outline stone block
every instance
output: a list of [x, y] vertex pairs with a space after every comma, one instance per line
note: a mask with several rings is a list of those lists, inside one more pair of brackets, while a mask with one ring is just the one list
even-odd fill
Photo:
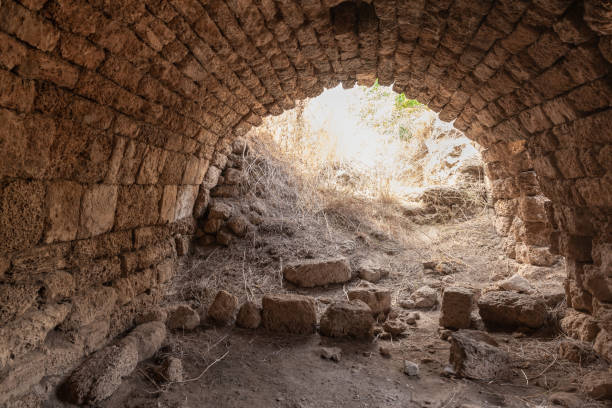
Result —
[[34, 304], [38, 295], [39, 286], [34, 284], [0, 284], [0, 325], [4, 325], [9, 322], [22, 315]]
[[115, 229], [125, 229], [154, 224], [159, 220], [159, 204], [161, 196], [161, 190], [156, 186], [145, 186], [133, 185], [131, 186], [120, 186], [119, 191], [117, 205], [115, 225]]
[[69, 298], [74, 294], [75, 288], [75, 284], [73, 276], [69, 273], [65, 271], [57, 270], [44, 275], [41, 279], [42, 286], [40, 294], [42, 300], [47, 303], [54, 303], [62, 301]]
[[43, 51], [51, 51], [56, 47], [60, 34], [58, 30], [48, 21], [43, 19], [35, 13], [27, 9], [16, 2], [11, 0], [3, 2], [0, 8], [0, 24], [5, 32], [12, 34], [27, 43]]
[[59, 86], [71, 89], [75, 87], [79, 78], [79, 70], [71, 65], [60, 59], [35, 50], [29, 50], [26, 58], [22, 64], [18, 67], [18, 71], [19, 75], [25, 78], [49, 81]]
[[341, 337], [370, 338], [373, 334], [374, 319], [372, 315], [371, 310], [367, 304], [360, 300], [352, 300], [350, 301], [342, 301], [336, 302], [329, 306], [321, 317], [320, 326], [320, 331], [322, 335], [332, 337]]
[[184, 186], [179, 186], [176, 201], [175, 220], [179, 220], [183, 218], [192, 216], [193, 209], [198, 191], [198, 186], [188, 185], [182, 185]]
[[0, 65], [10, 71], [16, 66], [20, 65], [25, 58], [27, 53], [27, 47], [20, 43], [20, 42], [4, 33], [0, 33]]
[[48, 213], [48, 224], [46, 229], [44, 242], [49, 243], [60, 241], [70, 241], [76, 238], [79, 226], [82, 189], [80, 184], [68, 181], [59, 181], [48, 184], [46, 198]]
[[223, 290], [222, 290], [217, 293], [213, 302], [208, 310], [208, 316], [216, 323], [220, 325], [228, 325], [233, 321], [237, 311], [238, 303], [237, 297]]
[[527, 327], [536, 329], [546, 324], [548, 316], [544, 299], [534, 296], [505, 291], [493, 291], [485, 294], [478, 300], [479, 313], [486, 325], [493, 328], [508, 328]]
[[276, 295], [265, 295], [262, 300], [263, 311], [262, 316], [263, 326], [268, 330], [278, 332], [285, 332], [297, 334], [307, 334], [314, 333], [316, 327], [317, 319], [314, 299], [306, 296], [290, 294], [278, 294]]
[[43, 306], [40, 310], [33, 308], [19, 318], [5, 325], [0, 328], [0, 368], [4, 367], [15, 359], [29, 352], [34, 350], [42, 344], [49, 332], [65, 319], [70, 310], [70, 305], [66, 304], [52, 304]]
[[87, 238], [109, 232], [113, 227], [115, 219], [115, 209], [117, 204], [118, 192], [117, 186], [105, 185], [94, 185], [84, 191], [81, 203], [81, 208], [79, 238]]
[[368, 286], [358, 287], [349, 291], [348, 296], [348, 300], [360, 300], [367, 304], [371, 310], [372, 313], [375, 317], [381, 313], [387, 314], [391, 309], [391, 292], [390, 290], [373, 285], [366, 285]]
[[250, 329], [255, 329], [259, 327], [261, 323], [262, 319], [262, 312], [261, 308], [257, 306], [254, 302], [246, 301], [240, 308], [236, 320], [236, 325], [243, 328]]
[[440, 326], [447, 328], [458, 329], [466, 329], [470, 327], [471, 319], [470, 320], [473, 301], [473, 294], [470, 289], [458, 287], [450, 287], [445, 288], [442, 296], [441, 311], [439, 320]]
[[352, 277], [349, 262], [344, 258], [331, 258], [327, 259], [320, 259], [299, 261], [286, 265], [283, 269], [283, 275], [286, 280], [300, 287], [309, 287], [322, 286], [337, 283], [343, 283], [349, 281]]
[[497, 342], [487, 334], [483, 332], [472, 330], [460, 330], [450, 335], [451, 347], [449, 361], [458, 376], [487, 381], [500, 380], [508, 380], [512, 375], [510, 354], [499, 348]]
[[175, 222], [175, 212], [177, 196], [178, 188], [176, 185], [166, 185], [163, 189], [161, 207], [160, 222], [166, 223]]
[[61, 328], [66, 331], [78, 329], [79, 327], [86, 326], [97, 320], [102, 320], [111, 314], [112, 309], [114, 308], [117, 298], [117, 294], [114, 288], [102, 286], [87, 291], [86, 293], [75, 296], [72, 300], [72, 308], [69, 315], [61, 324]]
[[42, 237], [44, 225], [44, 206], [45, 188], [42, 182], [18, 180], [7, 184], [0, 192], [0, 253], [18, 250], [25, 250], [38, 243]]
[[34, 82], [32, 81], [22, 79], [18, 76], [6, 71], [0, 69], [0, 106], [14, 109], [20, 112], [29, 112], [32, 110], [34, 103], [34, 99], [36, 91]]
[[180, 305], [176, 307], [169, 310], [168, 317], [166, 321], [166, 326], [171, 330], [192, 330], [196, 328], [200, 323], [200, 317], [197, 312], [187, 305]]

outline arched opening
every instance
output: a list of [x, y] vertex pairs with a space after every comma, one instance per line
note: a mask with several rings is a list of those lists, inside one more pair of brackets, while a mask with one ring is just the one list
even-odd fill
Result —
[[[69, 372], [86, 379], [67, 389], [73, 401], [97, 403], [152, 352], [134, 338], [162, 337], [163, 324], [146, 334], [134, 329], [144, 313], [152, 312], [148, 319], [159, 321], [162, 317], [153, 310], [162, 298], [163, 288], [175, 272], [181, 246], [191, 240], [206, 209], [208, 182], [224, 166], [235, 141], [267, 117], [293, 108], [296, 102], [337, 86], [371, 85], [376, 81], [425, 104], [483, 147], [483, 156], [492, 187], [500, 232], [515, 227], [525, 241], [510, 243], [507, 253], [529, 262], [548, 259], [542, 245], [548, 235], [551, 252], [566, 258], [566, 316], [562, 322], [563, 332], [593, 348], [604, 361], [610, 361], [611, 249], [610, 73], [611, 51], [610, 5], [602, 1], [417, 1], [410, 5], [391, 0], [345, 2], [308, 0], [199, 1], [195, 0], [97, 2], [81, 0], [37, 1], [7, 0], [0, 5], [0, 387], [0, 404], [35, 404], [48, 399]], [[584, 380], [584, 391], [600, 398], [608, 378], [602, 372]], [[88, 368], [102, 373], [110, 356], [119, 359], [105, 381], [91, 382]]]

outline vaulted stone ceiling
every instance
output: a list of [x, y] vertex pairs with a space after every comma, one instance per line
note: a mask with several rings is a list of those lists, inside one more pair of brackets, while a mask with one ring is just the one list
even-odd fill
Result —
[[[598, 351], [612, 359], [612, 126], [610, 69], [612, 60], [612, 5], [607, 0], [385, 0], [340, 2], [333, 0], [89, 0], [4, 0], [0, 5], [0, 317], [0, 367], [11, 367], [42, 346], [48, 330], [58, 325], [68, 333], [97, 332], [98, 344], [81, 344], [85, 354], [132, 326], [135, 314], [159, 300], [159, 285], [171, 276], [176, 263], [176, 237], [189, 237], [204, 206], [209, 189], [234, 137], [261, 123], [262, 117], [292, 108], [296, 100], [319, 95], [324, 88], [381, 82], [426, 104], [482, 146], [495, 201], [498, 231], [505, 236], [507, 253], [521, 262], [545, 264], [552, 258], [549, 249], [568, 258], [567, 303], [579, 311], [574, 330], [595, 341]], [[41, 322], [26, 335], [15, 334], [33, 321]]]

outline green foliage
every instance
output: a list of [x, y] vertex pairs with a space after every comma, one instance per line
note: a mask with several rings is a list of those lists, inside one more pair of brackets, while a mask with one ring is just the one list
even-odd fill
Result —
[[402, 94], [397, 94], [395, 98], [395, 108], [399, 110], [402, 109], [418, 107], [422, 106], [422, 104], [416, 100], [412, 99], [407, 99], [404, 93], [400, 93]]
[[399, 137], [401, 141], [408, 142], [412, 137], [413, 136], [409, 129], [401, 125], [399, 127]]

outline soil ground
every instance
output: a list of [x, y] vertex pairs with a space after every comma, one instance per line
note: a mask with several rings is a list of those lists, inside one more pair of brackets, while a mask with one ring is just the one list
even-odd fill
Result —
[[[143, 363], [104, 406], [109, 407], [285, 407], [289, 408], [342, 407], [549, 407], [549, 395], [558, 391], [576, 392], [582, 407], [603, 407], [602, 403], [589, 400], [579, 394], [580, 379], [585, 371], [605, 368], [604, 362], [598, 361], [583, 367], [557, 358], [556, 347], [562, 336], [548, 333], [537, 333], [522, 337], [509, 333], [492, 334], [514, 357], [514, 379], [507, 383], [487, 383], [442, 376], [443, 370], [448, 363], [449, 344], [438, 337], [438, 310], [424, 310], [417, 324], [402, 339], [367, 342], [333, 340], [318, 335], [300, 336], [272, 334], [260, 329], [252, 331], [235, 328], [201, 327], [192, 332], [172, 333], [160, 355], [173, 355], [182, 358], [186, 378], [194, 381], [170, 385], [156, 384], [147, 373], [150, 362]], [[169, 294], [169, 299], [181, 298], [194, 305], [207, 305], [218, 288], [224, 288], [246, 300], [247, 296], [257, 299], [267, 292], [296, 292], [315, 296], [320, 313], [330, 300], [345, 298], [344, 290], [360, 281], [356, 278], [350, 285], [306, 290], [281, 285], [279, 271], [281, 260], [302, 256], [345, 255], [353, 261], [364, 256], [386, 260], [392, 273], [378, 285], [393, 288], [396, 302], [424, 283], [438, 286], [454, 283], [482, 288], [513, 272], [500, 251], [500, 244], [491, 224], [491, 215], [486, 212], [475, 218], [448, 224], [414, 226], [414, 242], [402, 245], [379, 231], [339, 233], [335, 227], [332, 246], [326, 237], [309, 235], [314, 232], [295, 227], [290, 235], [274, 232], [257, 234], [257, 239], [236, 241], [228, 248], [196, 248], [196, 254], [186, 261]], [[466, 264], [466, 270], [443, 278], [424, 275], [421, 262], [444, 255]], [[538, 287], [545, 292], [558, 288], [563, 271], [561, 264], [553, 268], [538, 268]], [[320, 358], [320, 346], [333, 346], [342, 348], [342, 359], [337, 363]], [[420, 364], [420, 374], [416, 379], [402, 373], [404, 359]], [[378, 353], [380, 344], [391, 348], [391, 358], [385, 358]], [[308, 254], [300, 253], [305, 248], [310, 249]]]
[[[367, 342], [329, 339], [318, 335], [302, 336], [269, 333], [262, 329], [252, 330], [204, 325], [192, 331], [170, 333], [156, 360], [143, 362], [102, 407], [182, 407], [314, 408], [325, 407], [416, 407], [457, 408], [494, 407], [553, 407], [549, 397], [558, 391], [570, 392], [575, 407], [604, 407], [603, 403], [590, 400], [580, 393], [581, 379], [587, 371], [607, 370], [607, 364], [600, 359], [580, 364], [562, 360], [557, 354], [557, 346], [565, 337], [554, 329], [532, 333], [491, 333], [513, 358], [513, 379], [506, 383], [474, 381], [443, 375], [449, 359], [449, 343], [440, 339], [438, 323], [439, 310], [419, 310], [421, 318], [400, 338], [389, 340], [376, 339]], [[250, 184], [242, 196], [229, 201], [234, 208], [247, 208], [257, 202], [266, 209], [261, 224], [242, 239], [235, 239], [228, 247], [195, 245], [190, 256], [183, 259], [179, 272], [167, 289], [166, 304], [187, 303], [196, 309], [207, 310], [218, 290], [224, 289], [244, 300], [259, 301], [264, 294], [290, 292], [315, 297], [319, 316], [332, 301], [346, 298], [346, 291], [360, 282], [357, 276], [348, 284], [301, 290], [282, 280], [282, 265], [294, 260], [344, 255], [354, 267], [365, 258], [387, 267], [391, 274], [377, 284], [393, 290], [393, 308], [401, 317], [415, 310], [403, 310], [398, 304], [417, 288], [428, 285], [439, 290], [451, 285], [470, 286], [477, 293], [495, 287], [497, 282], [519, 271], [544, 295], [561, 294], [564, 269], [562, 259], [551, 268], [521, 267], [505, 256], [493, 226], [494, 214], [486, 206], [464, 215], [463, 210], [447, 213], [415, 210], [415, 206], [392, 201], [365, 203], [363, 199], [325, 200], [325, 204], [319, 211], [302, 211], [290, 180], [279, 173], [271, 172], [278, 185]], [[150, 373], [163, 357], [172, 355], [182, 360], [186, 381], [172, 384], [157, 383]], [[425, 273], [423, 261], [455, 261], [458, 268], [449, 276]], [[321, 359], [321, 346], [341, 347], [342, 356], [339, 362]], [[404, 360], [419, 363], [419, 377], [410, 377], [403, 373]], [[385, 358], [379, 352], [379, 346], [389, 347], [392, 356]]]

